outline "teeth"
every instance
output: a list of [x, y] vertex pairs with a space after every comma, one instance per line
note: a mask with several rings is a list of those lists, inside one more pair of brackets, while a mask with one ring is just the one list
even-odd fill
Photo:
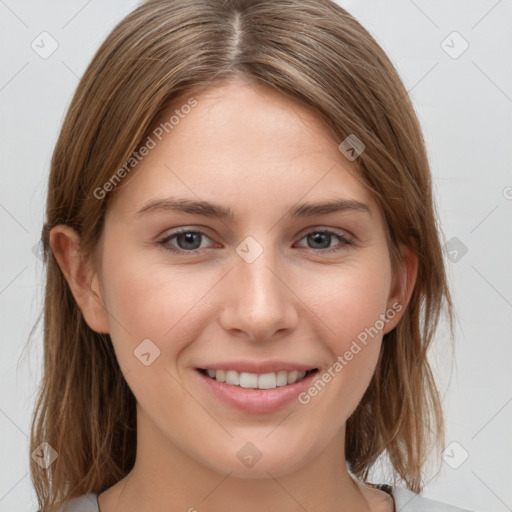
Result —
[[239, 385], [242, 387], [247, 388], [251, 388], [253, 389], [258, 388], [258, 382], [259, 378], [257, 374], [254, 374], [245, 372], [241, 372], [239, 376]]
[[288, 375], [287, 380], [288, 384], [292, 384], [296, 382], [297, 381], [298, 373], [297, 371], [291, 371]]
[[240, 385], [240, 375], [237, 371], [231, 370], [227, 370], [225, 376], [225, 381], [227, 384], [234, 385]]
[[210, 369], [205, 372], [211, 378], [224, 383], [250, 389], [272, 389], [294, 383], [303, 379], [306, 375], [307, 371], [281, 371], [274, 373], [259, 374], [244, 372], [238, 372], [234, 370], [214, 370]]
[[276, 381], [277, 386], [282, 386], [287, 385], [288, 381], [288, 372], [284, 371], [279, 371], [277, 374], [277, 383]]

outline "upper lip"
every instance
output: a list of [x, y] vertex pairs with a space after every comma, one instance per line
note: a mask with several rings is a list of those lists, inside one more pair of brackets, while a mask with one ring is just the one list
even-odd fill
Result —
[[210, 370], [235, 370], [239, 372], [243, 372], [261, 374], [283, 371], [288, 371], [288, 372], [296, 370], [301, 371], [306, 371], [316, 369], [315, 365], [275, 360], [259, 361], [249, 361], [237, 360], [239, 361], [221, 362], [208, 364], [198, 367], [199, 369]]

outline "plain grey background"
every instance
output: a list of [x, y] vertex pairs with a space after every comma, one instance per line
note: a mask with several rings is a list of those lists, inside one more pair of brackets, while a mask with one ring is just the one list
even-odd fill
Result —
[[[409, 90], [422, 125], [429, 152], [442, 227], [447, 244], [446, 257], [458, 317], [454, 359], [451, 355], [443, 325], [439, 331], [432, 359], [444, 399], [447, 422], [447, 443], [443, 458], [431, 474], [423, 495], [476, 511], [512, 511], [511, 460], [512, 390], [510, 372], [512, 357], [511, 331], [512, 287], [511, 273], [512, 145], [512, 3], [506, 0], [463, 1], [421, 0], [342, 0], [338, 1], [370, 31], [391, 58]], [[133, 0], [0, 1], [0, 29], [1, 47], [0, 102], [2, 125], [1, 148], [0, 227], [1, 231], [0, 280], [1, 357], [0, 364], [0, 512], [37, 510], [28, 470], [30, 420], [42, 367], [41, 330], [37, 329], [31, 351], [23, 352], [30, 330], [42, 308], [43, 269], [36, 250], [42, 224], [49, 162], [63, 117], [81, 74], [104, 38], [117, 22], [139, 3]], [[378, 469], [372, 481], [385, 481]]]

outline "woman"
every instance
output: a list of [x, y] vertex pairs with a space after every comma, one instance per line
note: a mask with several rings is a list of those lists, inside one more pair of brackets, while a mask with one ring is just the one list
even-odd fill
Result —
[[[421, 497], [422, 468], [433, 447], [444, 447], [443, 416], [426, 354], [444, 306], [451, 321], [452, 309], [436, 222], [429, 167], [418, 121], [401, 81], [382, 49], [355, 19], [331, 1], [157, 0], [143, 3], [111, 32], [83, 76], [63, 125], [52, 160], [43, 241], [47, 266], [45, 309], [45, 372], [32, 430], [31, 446], [45, 455], [45, 464], [32, 461], [32, 475], [41, 510], [140, 511], [197, 510], [448, 511], [459, 509]], [[392, 485], [368, 483], [369, 471], [382, 456], [396, 475]]]

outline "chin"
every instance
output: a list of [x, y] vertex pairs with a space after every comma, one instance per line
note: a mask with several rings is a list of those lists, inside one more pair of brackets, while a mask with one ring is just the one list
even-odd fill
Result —
[[[298, 445], [291, 445], [289, 437], [287, 441], [276, 437], [273, 442], [269, 439], [258, 441], [233, 442], [229, 448], [224, 450], [215, 457], [216, 463], [208, 462], [208, 466], [215, 471], [224, 474], [230, 474], [234, 477], [242, 479], [267, 479], [271, 477], [281, 477], [296, 471], [310, 462], [311, 452], [307, 450], [304, 436]], [[264, 435], [268, 436], [268, 429]]]

